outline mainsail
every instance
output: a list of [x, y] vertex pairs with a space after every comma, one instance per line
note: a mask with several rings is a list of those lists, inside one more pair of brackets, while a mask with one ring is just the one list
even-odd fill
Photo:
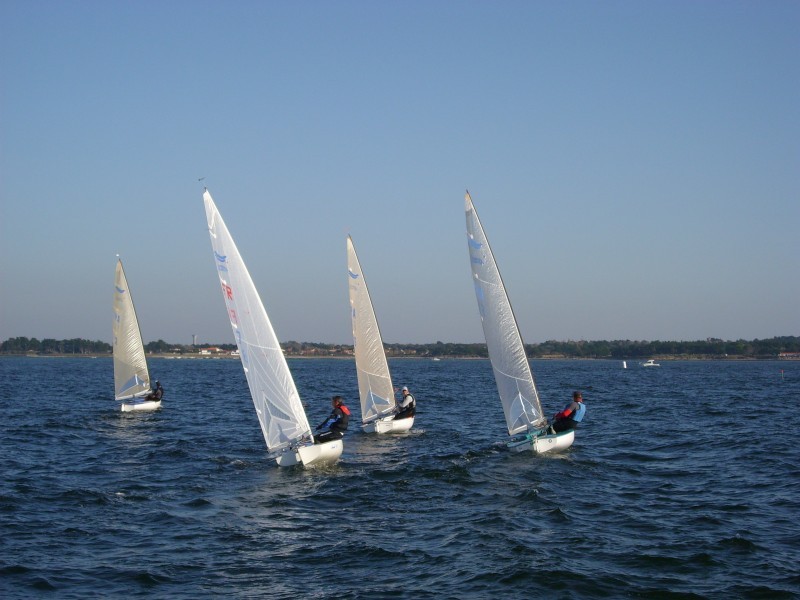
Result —
[[147, 395], [150, 391], [150, 381], [141, 334], [132, 299], [122, 264], [121, 259], [118, 259], [115, 274], [115, 286], [113, 304], [114, 315], [113, 328], [113, 354], [115, 389], [115, 400], [123, 400]]
[[465, 205], [469, 255], [475, 290], [484, 333], [495, 378], [510, 435], [543, 426], [546, 422], [514, 314], [495, 260], [468, 192], [465, 196]]
[[253, 282], [238, 250], [209, 192], [205, 190], [203, 195], [209, 232], [222, 292], [250, 391], [268, 449], [273, 452], [289, 446], [305, 436], [312, 439], [309, 425], [301, 401], [278, 340]]
[[356, 366], [363, 423], [367, 423], [393, 412], [396, 402], [382, 340], [378, 325], [362, 270], [355, 251], [352, 239], [348, 235], [347, 242], [347, 254], [350, 302]]

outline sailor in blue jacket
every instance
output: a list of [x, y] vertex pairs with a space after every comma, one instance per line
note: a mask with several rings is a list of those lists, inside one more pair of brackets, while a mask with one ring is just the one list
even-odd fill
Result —
[[323, 443], [342, 438], [349, 424], [350, 410], [344, 405], [342, 397], [337, 395], [331, 399], [332, 411], [327, 420], [316, 427], [316, 432], [327, 427], [329, 429], [315, 436], [315, 443]]
[[552, 426], [553, 431], [557, 433], [577, 428], [579, 423], [581, 422], [585, 414], [586, 408], [583, 403], [582, 394], [579, 390], [573, 393], [573, 400], [565, 409], [555, 414]]

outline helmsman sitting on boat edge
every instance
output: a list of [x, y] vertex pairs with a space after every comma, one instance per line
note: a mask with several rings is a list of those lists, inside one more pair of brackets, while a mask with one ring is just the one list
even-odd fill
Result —
[[582, 393], [576, 390], [573, 394], [573, 400], [561, 411], [554, 415], [554, 421], [551, 428], [555, 434], [577, 428], [579, 423], [581, 422], [585, 414], [586, 408], [583, 402]]
[[150, 401], [159, 401], [162, 399], [164, 391], [162, 386], [157, 379], [155, 382], [155, 388], [146, 396], [145, 400]]
[[332, 397], [331, 401], [332, 407], [332, 412], [325, 421], [316, 427], [316, 432], [327, 427], [329, 429], [315, 436], [315, 443], [319, 444], [334, 440], [341, 439], [349, 424], [350, 410], [345, 406], [341, 396], [337, 395]]
[[402, 393], [402, 399], [398, 402], [397, 407], [398, 411], [393, 420], [398, 420], [415, 416], [416, 402], [414, 396], [409, 391], [408, 387], [404, 386], [401, 391]]

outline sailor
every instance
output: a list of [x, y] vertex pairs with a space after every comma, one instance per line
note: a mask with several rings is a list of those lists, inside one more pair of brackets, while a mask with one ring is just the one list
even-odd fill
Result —
[[163, 387], [157, 379], [155, 382], [155, 389], [151, 390], [151, 391], [146, 398], [146, 400], [153, 401], [160, 401], [163, 396]]
[[328, 418], [322, 423], [316, 427], [316, 432], [325, 428], [329, 429], [315, 436], [315, 443], [324, 443], [342, 438], [349, 424], [350, 410], [344, 404], [341, 396], [337, 395], [331, 398], [332, 411]]
[[402, 398], [398, 404], [397, 407], [398, 412], [394, 418], [396, 420], [413, 417], [415, 414], [416, 402], [414, 397], [410, 393], [408, 387], [402, 387]]
[[583, 402], [582, 393], [579, 391], [574, 391], [572, 402], [565, 407], [565, 409], [559, 412], [554, 415], [554, 421], [551, 428], [553, 432], [557, 433], [577, 428], [579, 423], [581, 422], [585, 414], [586, 408]]

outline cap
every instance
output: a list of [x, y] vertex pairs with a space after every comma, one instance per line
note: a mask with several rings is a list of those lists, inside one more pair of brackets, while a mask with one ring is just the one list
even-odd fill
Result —
[[409, 391], [408, 387], [404, 387], [403, 386], [402, 391], [407, 391], [405, 392]]

